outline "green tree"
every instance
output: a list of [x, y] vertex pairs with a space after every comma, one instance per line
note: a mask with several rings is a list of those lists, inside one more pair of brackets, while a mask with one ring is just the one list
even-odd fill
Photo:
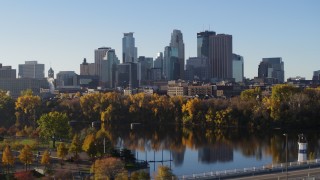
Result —
[[9, 167], [14, 165], [14, 157], [11, 150], [9, 146], [7, 145], [4, 150], [2, 156], [2, 161], [3, 165], [7, 167], [7, 173], [9, 173]]
[[40, 132], [39, 136], [47, 140], [48, 140], [54, 136], [56, 138], [53, 138], [53, 146], [55, 149], [55, 139], [58, 138], [67, 138], [69, 134], [69, 132], [71, 128], [69, 124], [68, 123], [69, 120], [66, 114], [58, 112], [51, 112], [47, 114], [43, 114], [38, 121]]
[[25, 163], [26, 172], [28, 168], [28, 164], [29, 166], [33, 161], [33, 154], [31, 149], [29, 145], [25, 145], [21, 151], [20, 150], [19, 159], [24, 165]]
[[158, 166], [157, 172], [155, 178], [157, 180], [162, 180], [173, 179], [177, 179], [177, 178], [172, 172], [170, 168], [166, 166]]
[[75, 134], [71, 143], [70, 148], [69, 146], [69, 151], [70, 153], [74, 153], [74, 157], [77, 158], [78, 158], [78, 153], [81, 152], [81, 145], [80, 136], [79, 138], [78, 134]]
[[2, 125], [3, 126], [7, 128], [13, 125], [15, 121], [14, 122], [15, 112], [15, 102], [13, 98], [6, 93], [8, 92], [0, 90], [0, 112], [1, 116], [0, 117], [0, 121]]

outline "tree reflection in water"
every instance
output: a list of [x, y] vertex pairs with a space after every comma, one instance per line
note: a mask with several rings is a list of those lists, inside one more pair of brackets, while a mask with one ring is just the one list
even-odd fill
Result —
[[[109, 133], [113, 144], [122, 146], [129, 149], [143, 152], [148, 151], [156, 151], [166, 150], [170, 151], [174, 165], [177, 167], [181, 166], [187, 157], [185, 157], [187, 149], [198, 152], [198, 162], [204, 164], [210, 164], [218, 162], [230, 162], [234, 161], [234, 151], [240, 152], [244, 158], [254, 158], [258, 161], [267, 156], [272, 158], [272, 163], [280, 163], [285, 161], [285, 141], [280, 130], [276, 131], [257, 131], [253, 132], [245, 129], [216, 129], [218, 128], [205, 129], [201, 127], [195, 127], [191, 128], [174, 125], [160, 126], [162, 125], [146, 126], [142, 125], [132, 130], [129, 125], [123, 125], [114, 126], [106, 125], [106, 129]], [[296, 161], [298, 153], [297, 137], [296, 135], [302, 132], [289, 132], [288, 147], [288, 161]], [[319, 145], [317, 142], [319, 139], [319, 133], [315, 132], [304, 133], [309, 137], [308, 151], [317, 159], [319, 152]]]

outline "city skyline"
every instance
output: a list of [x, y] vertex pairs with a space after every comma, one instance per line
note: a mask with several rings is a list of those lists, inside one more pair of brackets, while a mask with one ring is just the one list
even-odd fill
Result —
[[30, 2], [6, 1], [0, 3], [0, 61], [3, 65], [18, 69], [18, 64], [22, 64], [26, 61], [37, 61], [45, 66], [45, 73], [51, 66], [55, 72], [70, 70], [79, 73], [80, 69], [79, 65], [85, 57], [89, 63], [94, 63], [94, 50], [101, 47], [110, 47], [115, 50], [118, 57], [122, 59], [122, 41], [123, 33], [134, 32], [136, 46], [139, 50], [138, 56], [154, 57], [170, 43], [171, 33], [175, 28], [182, 31], [185, 48], [185, 60], [197, 56], [197, 33], [206, 30], [214, 31], [218, 34], [230, 34], [233, 38], [233, 52], [244, 57], [244, 77], [251, 78], [258, 76], [258, 66], [262, 58], [281, 57], [285, 65], [285, 79], [294, 76], [301, 76], [311, 79], [314, 71], [320, 70], [320, 49], [318, 45], [320, 28], [320, 23], [318, 19], [320, 12], [316, 9], [320, 6], [320, 2], [314, 0], [306, 1], [259, 1], [247, 0], [239, 2], [235, 1], [216, 1], [186, 2], [182, 3], [167, 1], [151, 2], [142, 0], [138, 2], [124, 1], [109, 2], [101, 1], [90, 2], [82, 1], [56, 1], [42, 2], [37, 0]]

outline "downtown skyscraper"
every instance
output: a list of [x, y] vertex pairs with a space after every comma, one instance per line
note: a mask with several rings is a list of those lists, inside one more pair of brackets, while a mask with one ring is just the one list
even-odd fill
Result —
[[185, 66], [184, 59], [184, 47], [183, 38], [182, 34], [180, 30], [174, 30], [171, 34], [171, 38], [169, 46], [166, 46], [164, 50], [164, 54], [162, 64], [162, 77], [166, 80], [173, 80], [184, 79], [184, 64]]
[[205, 32], [201, 32], [197, 33], [197, 57], [200, 58], [206, 57], [207, 59], [209, 56], [209, 37], [212, 36], [216, 35], [217, 34], [213, 31], [203, 31]]
[[176, 49], [177, 51], [177, 55], [179, 66], [179, 72], [177, 72], [177, 74], [176, 78], [179, 79], [184, 79], [184, 75], [185, 59], [185, 48], [183, 40], [183, 36], [180, 30], [178, 30], [174, 29], [171, 35], [171, 41], [169, 47], [170, 45], [171, 49]]
[[284, 62], [283, 62], [281, 57], [275, 57], [271, 58], [263, 58], [259, 65], [258, 70], [258, 77], [260, 78], [269, 79], [269, 81], [267, 82], [274, 83], [284, 83]]
[[124, 33], [124, 37], [122, 39], [122, 63], [131, 62], [137, 62], [137, 47], [135, 47], [135, 38], [133, 36], [133, 32], [128, 32], [130, 33]]
[[231, 35], [223, 34], [218, 34], [216, 35], [211, 35], [209, 38], [209, 58], [208, 62], [209, 66], [209, 78], [214, 81], [224, 80], [229, 79], [231, 79], [233, 74], [232, 69], [232, 62], [233, 58], [232, 49], [232, 37]]
[[115, 73], [116, 65], [120, 63], [115, 53], [115, 50], [109, 47], [102, 47], [95, 50], [95, 64], [94, 62], [95, 68], [95, 75], [97, 75], [98, 76], [100, 80], [99, 85], [103, 87], [107, 87], [110, 88], [114, 86], [115, 77]]

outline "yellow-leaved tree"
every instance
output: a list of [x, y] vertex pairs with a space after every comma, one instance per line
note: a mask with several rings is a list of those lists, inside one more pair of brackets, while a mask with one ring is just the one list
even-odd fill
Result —
[[46, 152], [45, 150], [41, 159], [41, 164], [45, 166], [45, 170], [47, 168], [50, 163], [50, 155], [48, 151], [46, 149]]
[[7, 145], [4, 150], [2, 156], [2, 162], [5, 167], [6, 165], [7, 171], [8, 174], [9, 172], [9, 167], [14, 165], [14, 157], [11, 150], [9, 146]]
[[30, 146], [29, 145], [25, 145], [21, 151], [20, 150], [19, 158], [22, 163], [25, 164], [26, 172], [28, 168], [28, 164], [29, 166], [33, 161], [33, 154]]

